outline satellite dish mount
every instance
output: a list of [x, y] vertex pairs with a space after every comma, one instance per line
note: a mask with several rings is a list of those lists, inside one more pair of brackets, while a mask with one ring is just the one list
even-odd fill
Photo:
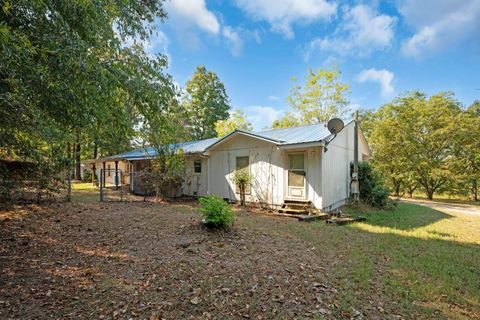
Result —
[[329, 120], [326, 126], [327, 128], [333, 136], [332, 137], [325, 141], [325, 145], [324, 152], [327, 152], [328, 149], [326, 147], [336, 136], [338, 133], [342, 131], [344, 127], [344, 123], [341, 119], [337, 118], [333, 118]]

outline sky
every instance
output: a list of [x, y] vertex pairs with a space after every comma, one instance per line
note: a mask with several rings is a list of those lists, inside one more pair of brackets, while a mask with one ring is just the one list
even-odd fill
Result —
[[300, 0], [169, 0], [165, 5], [168, 17], [164, 22], [157, 22], [157, 32], [152, 37], [147, 49], [153, 53], [166, 54], [169, 60], [168, 71], [182, 87], [192, 75], [199, 64], [216, 73], [225, 85], [233, 109], [241, 109], [257, 131], [266, 128], [277, 118], [290, 109], [286, 101], [292, 84], [292, 77], [297, 77], [301, 84], [308, 69], [329, 68], [335, 65], [342, 71], [340, 81], [351, 86], [349, 96], [351, 109], [362, 108], [375, 109], [407, 91], [416, 90], [431, 94], [443, 91], [453, 91], [460, 102], [467, 106], [480, 97], [480, 0], [398, 0], [380, 1]]

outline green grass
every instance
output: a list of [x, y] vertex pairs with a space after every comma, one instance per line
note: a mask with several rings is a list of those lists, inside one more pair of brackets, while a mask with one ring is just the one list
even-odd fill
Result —
[[85, 202], [92, 202], [99, 201], [99, 189], [96, 187], [91, 184], [93, 183], [72, 183], [72, 201]]
[[[439, 194], [434, 194], [433, 199], [433, 201], [447, 203], [461, 204], [478, 205], [480, 206], [480, 201], [474, 201], [469, 198], [471, 197], [465, 196], [452, 195], [441, 193]], [[414, 192], [413, 197], [414, 199], [421, 200], [428, 200], [425, 194], [421, 192]]]
[[333, 226], [322, 223], [304, 224], [291, 224], [288, 231], [320, 248], [318, 252], [319, 258], [327, 260], [341, 294], [340, 307], [348, 310], [351, 305], [362, 304], [375, 299], [375, 295], [386, 296], [394, 302], [397, 309], [389, 312], [404, 312], [420, 318], [469, 318], [461, 313], [480, 314], [480, 217], [442, 212], [416, 205], [400, 203], [397, 207], [389, 211], [366, 210], [365, 208], [351, 208], [347, 210], [350, 214], [366, 216], [367, 221], [346, 226]]

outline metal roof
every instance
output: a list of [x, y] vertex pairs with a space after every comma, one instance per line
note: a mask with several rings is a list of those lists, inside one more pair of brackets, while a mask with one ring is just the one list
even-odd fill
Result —
[[[252, 132], [241, 130], [236, 130], [230, 134], [222, 138], [213, 138], [195, 141], [183, 142], [171, 146], [181, 149], [187, 154], [201, 153], [205, 151], [209, 148], [237, 133], [268, 140], [279, 145], [288, 145], [315, 142], [319, 142], [328, 138], [331, 134], [327, 128], [325, 123], [317, 123], [308, 125], [279, 129], [273, 129], [265, 131], [256, 132]], [[146, 147], [135, 150], [94, 160], [92, 161], [135, 160], [150, 159], [156, 156], [155, 150], [151, 147]], [[351, 124], [352, 120], [345, 123], [345, 125]]]

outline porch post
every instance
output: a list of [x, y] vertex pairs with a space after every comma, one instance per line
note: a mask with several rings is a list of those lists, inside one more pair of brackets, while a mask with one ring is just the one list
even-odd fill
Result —
[[105, 186], [106, 188], [105, 178], [106, 180], [106, 172], [105, 174], [106, 166], [106, 162], [103, 162], [103, 169], [102, 178], [101, 176], [102, 182], [101, 182], [104, 188]]
[[96, 169], [96, 166], [94, 162], [92, 165], [92, 185], [95, 186]]
[[130, 174], [130, 191], [132, 194], [133, 190], [133, 163], [132, 161], [128, 161], [129, 168]]
[[116, 160], [115, 163], [115, 186], [117, 190], [118, 188], [119, 183], [118, 178], [119, 180], [118, 171], [118, 160]]

